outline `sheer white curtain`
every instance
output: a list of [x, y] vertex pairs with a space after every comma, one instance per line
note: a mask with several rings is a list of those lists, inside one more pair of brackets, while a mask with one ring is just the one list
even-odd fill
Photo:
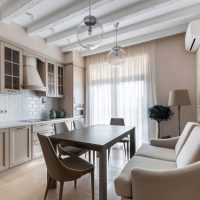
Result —
[[114, 67], [108, 64], [107, 53], [91, 56], [86, 58], [87, 71], [87, 105], [88, 123], [89, 125], [96, 124], [109, 124], [111, 117], [124, 117], [126, 125], [131, 125], [136, 127], [136, 146], [139, 147], [144, 142], [148, 142], [150, 137], [155, 137], [156, 132], [154, 123], [148, 119], [148, 108], [156, 103], [154, 62], [155, 56], [155, 42], [151, 42], [135, 47], [129, 47], [125, 49], [127, 54], [125, 64], [122, 66]]

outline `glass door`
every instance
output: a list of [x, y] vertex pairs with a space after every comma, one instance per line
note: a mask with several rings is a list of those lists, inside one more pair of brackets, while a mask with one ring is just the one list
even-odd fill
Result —
[[3, 58], [4, 58], [3, 62], [4, 66], [4, 70], [3, 68], [4, 74], [4, 91], [15, 92], [20, 90], [21, 70], [22, 66], [21, 63], [21, 59], [22, 53], [21, 55], [21, 50], [17, 48], [7, 44], [4, 44], [3, 50], [4, 54]]
[[56, 67], [55, 63], [51, 62], [52, 61], [47, 61], [47, 83], [48, 87], [47, 96], [52, 97], [56, 97]]
[[64, 70], [63, 66], [59, 65], [57, 65], [57, 96], [59, 97], [63, 97], [64, 95]]

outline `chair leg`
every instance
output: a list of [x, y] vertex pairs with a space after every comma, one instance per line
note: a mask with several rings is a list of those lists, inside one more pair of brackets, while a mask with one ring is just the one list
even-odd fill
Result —
[[123, 143], [125, 155], [126, 158], [126, 145], [124, 141]]
[[95, 158], [96, 154], [95, 156], [95, 151], [93, 151], [93, 165], [95, 165]]
[[109, 160], [111, 148], [109, 148], [108, 151], [108, 162]]
[[46, 200], [47, 195], [49, 186], [51, 179], [48, 175], [48, 178], [45, 192], [44, 200]]
[[74, 182], [74, 187], [76, 190], [77, 186], [77, 179], [75, 179]]
[[129, 156], [130, 158], [129, 154], [130, 155], [129, 142], [127, 142], [127, 156], [129, 161]]
[[89, 157], [89, 162], [91, 162], [91, 151], [89, 149], [88, 153]]
[[92, 196], [92, 200], [94, 200], [94, 170], [92, 170], [91, 175], [91, 184]]
[[59, 200], [63, 200], [62, 199], [63, 190], [64, 182], [60, 182], [60, 189], [59, 196]]

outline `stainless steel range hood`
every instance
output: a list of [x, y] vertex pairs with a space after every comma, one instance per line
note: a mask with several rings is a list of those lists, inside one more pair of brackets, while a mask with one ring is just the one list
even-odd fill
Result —
[[37, 69], [37, 59], [35, 57], [29, 56], [24, 56], [23, 76], [23, 88], [29, 90], [46, 91], [46, 88], [43, 83]]

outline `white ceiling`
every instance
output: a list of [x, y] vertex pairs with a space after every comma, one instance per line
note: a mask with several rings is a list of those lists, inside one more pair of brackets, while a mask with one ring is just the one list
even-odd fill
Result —
[[0, 0], [0, 7], [1, 21], [7, 23], [12, 22], [24, 27], [28, 34], [40, 36], [49, 44], [59, 46], [64, 53], [73, 50], [77, 50], [81, 51], [83, 56], [89, 55], [110, 49], [113, 45], [115, 35], [113, 25], [116, 22], [120, 22], [119, 31], [119, 42], [121, 46], [125, 46], [163, 37], [183, 32], [185, 31], [189, 22], [200, 18], [200, 0], [91, 0], [92, 4], [92, 14], [98, 18], [99, 22], [103, 24], [104, 32], [104, 40], [102, 44], [98, 49], [91, 51], [85, 50], [78, 45], [76, 38], [76, 28], [85, 16], [88, 15], [88, 8], [89, 0]]

